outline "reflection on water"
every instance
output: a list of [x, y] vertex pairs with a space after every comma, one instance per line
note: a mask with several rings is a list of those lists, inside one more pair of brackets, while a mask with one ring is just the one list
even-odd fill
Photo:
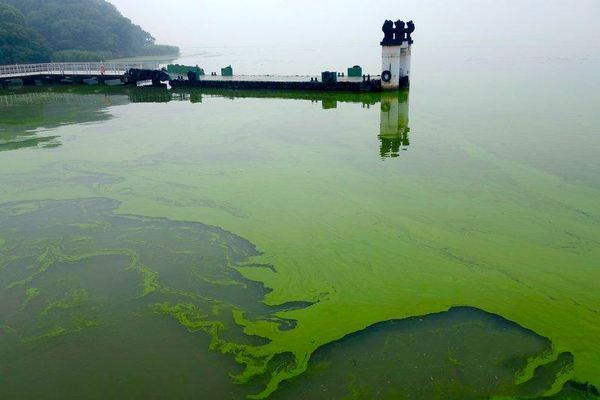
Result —
[[36, 88], [24, 88], [16, 92], [0, 91], [0, 151], [14, 150], [31, 147], [49, 148], [61, 145], [59, 136], [46, 135], [46, 131], [62, 125], [103, 121], [111, 118], [108, 107], [133, 103], [167, 103], [173, 101], [188, 101], [192, 103], [202, 103], [203, 95], [224, 97], [232, 99], [241, 98], [264, 98], [306, 100], [313, 102], [320, 102], [323, 110], [336, 109], [339, 103], [360, 103], [367, 108], [380, 103], [379, 153], [382, 158], [395, 157], [409, 146], [408, 108], [408, 91], [388, 93], [343, 93], [248, 91], [240, 92], [224, 90], [207, 91], [183, 90], [173, 91], [162, 88], [147, 87], [143, 88], [127, 87], [112, 88], [58, 87], [51, 90]]
[[105, 93], [88, 93], [84, 97], [76, 91], [64, 91], [38, 90], [33, 88], [20, 90], [14, 92], [4, 91], [0, 93], [0, 151], [5, 151], [36, 147], [47, 148], [57, 147], [61, 144], [58, 136], [47, 134], [54, 128], [64, 125], [102, 121], [111, 118], [105, 108], [114, 105], [127, 104], [128, 98], [123, 95], [109, 95]]
[[379, 138], [381, 142], [380, 155], [382, 158], [389, 157], [398, 157], [400, 152], [407, 149], [410, 144], [408, 134], [410, 130], [408, 125], [409, 117], [408, 92], [404, 91], [397, 93], [383, 93], [381, 100], [381, 112], [380, 131]]
[[33, 133], [14, 134], [6, 134], [0, 133], [0, 151], [6, 151], [15, 150], [32, 147], [49, 148], [60, 146], [61, 144], [58, 140], [58, 136], [37, 136]]

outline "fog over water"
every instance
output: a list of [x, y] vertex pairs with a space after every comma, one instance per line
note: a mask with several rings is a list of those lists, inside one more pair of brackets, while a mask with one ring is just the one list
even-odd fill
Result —
[[584, 41], [590, 43], [600, 39], [598, 20], [600, 16], [600, 2], [596, 0], [528, 0], [524, 1], [470, 0], [447, 1], [443, 0], [408, 0], [404, 1], [374, 0], [367, 1], [347, 0], [305, 1], [301, 2], [277, 0], [233, 1], [199, 0], [110, 0], [122, 13], [153, 34], [159, 42], [177, 44], [185, 49], [196, 46], [311, 44], [359, 45], [377, 43], [380, 35], [378, 28], [385, 18], [413, 19], [417, 26], [418, 38], [421, 43], [456, 41], [487, 44], [497, 41], [512, 41], [555, 44], [560, 42], [574, 44]]

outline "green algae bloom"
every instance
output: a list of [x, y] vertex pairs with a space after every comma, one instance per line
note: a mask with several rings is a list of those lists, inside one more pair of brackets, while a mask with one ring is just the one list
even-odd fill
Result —
[[29, 303], [34, 299], [39, 296], [40, 292], [38, 288], [28, 288], [25, 292], [26, 296], [25, 300], [24, 300], [22, 305], [22, 309], [26, 308]]
[[[498, 92], [498, 109], [480, 111], [497, 124], [479, 125], [459, 106], [411, 92], [410, 120], [407, 93], [389, 95], [257, 93], [179, 93], [127, 90], [104, 92], [39, 93], [45, 102], [80, 101], [71, 113], [36, 131], [37, 121], [28, 121], [7, 141], [20, 142], [24, 136], [50, 137], [61, 146], [48, 148], [42, 143], [8, 148], [0, 154], [2, 189], [0, 193], [0, 292], [2, 324], [14, 329], [0, 348], [16, 364], [0, 384], [8, 397], [20, 392], [14, 383], [23, 377], [30, 348], [54, 340], [66, 350], [78, 340], [103, 345], [127, 361], [127, 353], [177, 361], [212, 377], [223, 377], [209, 398], [232, 392], [235, 398], [293, 398], [306, 389], [314, 399], [323, 380], [345, 381], [343, 396], [359, 398], [372, 395], [388, 367], [368, 365], [363, 350], [383, 349], [424, 369], [435, 363], [418, 363], [417, 345], [429, 337], [439, 345], [434, 358], [445, 366], [437, 377], [431, 369], [410, 379], [429, 379], [427, 398], [452, 398], [473, 392], [509, 397], [590, 395], [600, 380], [600, 325], [597, 318], [600, 251], [600, 183], [596, 175], [581, 171], [591, 165], [583, 148], [581, 159], [566, 167], [557, 143], [536, 132], [555, 132], [577, 125], [569, 118], [553, 126], [544, 119], [546, 109], [532, 109], [538, 120], [520, 114], [509, 129], [496, 112], [511, 110], [510, 102]], [[452, 312], [455, 306], [469, 306], [505, 320], [500, 326], [481, 316], [483, 329], [469, 322], [478, 317], [468, 313], [462, 326], [453, 319], [415, 332], [392, 330], [384, 341], [378, 324], [423, 317]], [[500, 375], [470, 374], [471, 381], [453, 384], [448, 375], [472, 367], [483, 350], [477, 348], [511, 323], [516, 345], [498, 340], [497, 359], [480, 364]], [[552, 163], [501, 146], [526, 139], [535, 142], [535, 151], [553, 156]], [[148, 336], [156, 340], [157, 354], [135, 353]], [[449, 339], [466, 332], [479, 339], [461, 347]], [[400, 395], [410, 380], [385, 387], [392, 399]], [[371, 347], [354, 344], [353, 337], [372, 338]], [[130, 351], [118, 347], [117, 341], [126, 332]], [[164, 383], [156, 372], [145, 370], [146, 379]], [[119, 386], [121, 393], [136, 394], [143, 388]], [[98, 360], [100, 366], [120, 363], [117, 358]], [[11, 107], [28, 108], [16, 94]], [[176, 389], [183, 399], [192, 391], [184, 385]], [[579, 125], [578, 135], [588, 138], [593, 132]], [[374, 372], [367, 381], [358, 378], [365, 370]], [[172, 373], [168, 387], [178, 386]], [[189, 346], [180, 349], [172, 337]], [[339, 342], [341, 354], [331, 350]]]

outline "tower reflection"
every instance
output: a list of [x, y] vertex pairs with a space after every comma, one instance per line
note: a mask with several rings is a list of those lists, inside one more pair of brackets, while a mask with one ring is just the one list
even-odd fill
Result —
[[409, 139], [409, 121], [408, 114], [409, 110], [408, 97], [408, 91], [401, 91], [399, 92], [381, 93], [380, 132], [378, 136], [380, 141], [380, 156], [383, 158], [394, 157], [398, 157], [401, 151], [407, 150], [407, 148], [410, 144]]

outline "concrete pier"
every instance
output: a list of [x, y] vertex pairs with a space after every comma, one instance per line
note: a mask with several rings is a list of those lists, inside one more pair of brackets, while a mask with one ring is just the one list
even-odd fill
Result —
[[169, 82], [172, 87], [188, 87], [218, 89], [247, 90], [295, 90], [318, 91], [341, 91], [364, 92], [375, 92], [381, 90], [381, 80], [377, 77], [338, 77], [335, 82], [323, 82], [320, 77], [312, 76], [253, 76], [249, 75], [217, 76], [204, 75], [195, 80], [174, 79]]

